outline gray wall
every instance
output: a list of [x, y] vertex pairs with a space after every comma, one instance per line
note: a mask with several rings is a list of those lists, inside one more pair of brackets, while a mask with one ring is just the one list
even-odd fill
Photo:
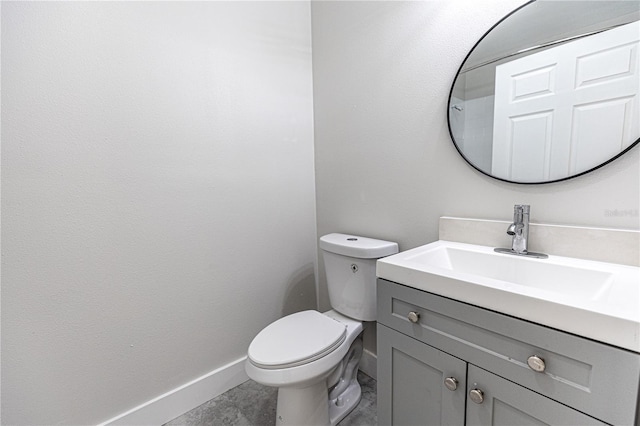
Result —
[[282, 315], [316, 306], [314, 270], [316, 255], [313, 155], [310, 6], [303, 2], [264, 3], [224, 2], [2, 2], [2, 424], [97, 424], [242, 357], [255, 333]]
[[[403, 251], [438, 239], [438, 217], [445, 215], [493, 219], [511, 219], [514, 203], [531, 203], [533, 222], [638, 229], [640, 196], [639, 148], [596, 172], [569, 181], [544, 185], [526, 186], [503, 183], [476, 172], [456, 153], [448, 132], [446, 117], [448, 95], [455, 73], [468, 51], [479, 37], [507, 12], [524, 2], [519, 0], [496, 1], [356, 2], [313, 2], [312, 7], [317, 223], [318, 236], [331, 231], [346, 232], [397, 241]], [[320, 272], [320, 307], [328, 307], [325, 278]]]

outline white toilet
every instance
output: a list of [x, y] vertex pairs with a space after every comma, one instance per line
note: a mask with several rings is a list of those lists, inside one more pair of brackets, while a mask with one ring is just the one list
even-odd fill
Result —
[[397, 243], [349, 235], [333, 233], [320, 238], [332, 311], [321, 313], [313, 310], [300, 312], [279, 319], [262, 330], [253, 340], [248, 349], [248, 357], [245, 367], [248, 376], [258, 383], [279, 388], [278, 393], [276, 425], [335, 425], [347, 415], [358, 403], [361, 397], [360, 385], [357, 381], [357, 371], [362, 352], [362, 321], [376, 321], [376, 259], [399, 252]]

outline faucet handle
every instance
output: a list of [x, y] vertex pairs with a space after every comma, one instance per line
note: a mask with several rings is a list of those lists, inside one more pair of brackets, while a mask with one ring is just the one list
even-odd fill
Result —
[[[515, 225], [522, 225], [525, 221], [527, 223], [530, 210], [530, 205], [520, 204], [516, 204], [514, 207], [514, 216], [513, 221]], [[512, 233], [508, 235], [513, 235]]]

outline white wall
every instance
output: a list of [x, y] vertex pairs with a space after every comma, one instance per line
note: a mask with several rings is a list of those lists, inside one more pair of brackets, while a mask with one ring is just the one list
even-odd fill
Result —
[[2, 2], [2, 424], [96, 424], [245, 355], [250, 340], [265, 325], [286, 313], [315, 306], [314, 267], [316, 256], [310, 31], [310, 4], [303, 2], [263, 3], [225, 2]]
[[[640, 225], [640, 157], [638, 148], [594, 173], [561, 183], [527, 186], [504, 183], [475, 172], [459, 155], [451, 142], [446, 119], [448, 95], [456, 71], [478, 38], [506, 13], [525, 2], [521, 0], [448, 1], [412, 2], [313, 2], [312, 9], [317, 214], [319, 236], [327, 231], [347, 232], [397, 241], [403, 251], [435, 240], [438, 236], [438, 218], [443, 215], [506, 220], [512, 218], [513, 204], [527, 203], [532, 205], [532, 221], [538, 222], [638, 229]], [[321, 272], [320, 307], [329, 306], [323, 277]]]
[[[447, 97], [456, 70], [472, 45], [498, 18], [525, 0], [446, 0], [418, 2], [314, 2], [312, 6], [316, 192], [314, 188], [309, 4], [304, 2], [2, 3], [2, 424], [89, 424], [105, 420], [244, 355], [248, 342], [265, 325], [281, 315], [314, 305], [313, 267], [316, 257], [314, 200], [317, 204], [317, 234], [343, 231], [398, 241], [404, 250], [436, 239], [440, 215], [510, 219], [513, 203], [531, 203], [533, 221], [638, 229], [640, 181], [638, 148], [597, 172], [570, 181], [542, 186], [517, 186], [490, 179], [470, 168], [451, 145], [446, 122]], [[328, 308], [325, 286], [320, 287], [321, 308]]]

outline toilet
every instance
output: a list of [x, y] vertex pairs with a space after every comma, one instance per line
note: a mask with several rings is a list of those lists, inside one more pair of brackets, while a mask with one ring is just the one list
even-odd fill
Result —
[[332, 310], [322, 313], [312, 310], [298, 312], [279, 319], [266, 327], [251, 342], [245, 367], [248, 376], [256, 382], [269, 386], [278, 387], [276, 425], [336, 425], [360, 402], [361, 390], [356, 376], [363, 349], [361, 333], [363, 329], [362, 321], [376, 321], [376, 259], [398, 253], [398, 243], [338, 233], [321, 236], [319, 244], [323, 255], [330, 301]]

